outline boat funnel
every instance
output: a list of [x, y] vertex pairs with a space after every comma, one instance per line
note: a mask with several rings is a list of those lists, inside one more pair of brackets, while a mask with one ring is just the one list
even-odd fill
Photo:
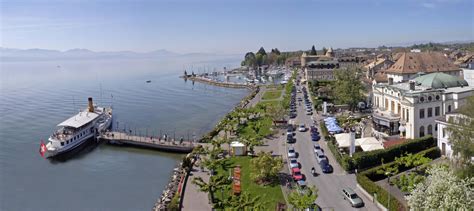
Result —
[[88, 111], [90, 112], [94, 112], [94, 109], [92, 97], [89, 97], [88, 100]]

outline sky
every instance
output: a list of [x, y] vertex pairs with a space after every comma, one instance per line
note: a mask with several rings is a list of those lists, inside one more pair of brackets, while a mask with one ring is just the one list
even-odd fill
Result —
[[376, 47], [380, 45], [393, 45], [432, 41], [438, 42], [474, 40], [474, 0], [163, 0], [0, 0], [0, 47], [28, 49], [35, 48], [62, 50], [84, 48], [96, 51], [123, 51], [128, 50], [142, 52], [164, 49], [179, 53], [202, 52], [227, 53], [240, 53], [257, 50], [262, 46], [266, 49], [277, 48], [283, 51], [310, 49], [313, 44], [319, 49], [323, 47], [343, 48], [350, 47]]

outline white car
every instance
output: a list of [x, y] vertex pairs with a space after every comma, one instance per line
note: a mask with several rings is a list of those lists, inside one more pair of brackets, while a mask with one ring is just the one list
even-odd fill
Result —
[[306, 128], [304, 124], [301, 124], [298, 129], [299, 132], [305, 132], [306, 130]]
[[319, 163], [323, 160], [327, 160], [327, 159], [324, 153], [320, 148], [319, 150], [315, 150], [315, 155], [318, 162]]
[[293, 147], [289, 147], [288, 152], [288, 158], [296, 158], [296, 152], [294, 148]]
[[319, 144], [314, 144], [313, 149], [315, 154], [317, 154], [317, 151], [321, 151], [321, 148]]
[[294, 158], [290, 159], [289, 158], [289, 162], [290, 168], [298, 168], [299, 166], [298, 161]]

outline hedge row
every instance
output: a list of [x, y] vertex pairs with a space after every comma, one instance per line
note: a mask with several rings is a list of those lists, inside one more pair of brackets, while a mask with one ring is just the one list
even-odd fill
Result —
[[[379, 167], [375, 167], [363, 172], [363, 174], [373, 181], [378, 181], [387, 178], [387, 177], [384, 173], [380, 173], [379, 169], [380, 170], [383, 169], [383, 166], [377, 166]], [[424, 150], [416, 154], [420, 154], [427, 158], [434, 159], [439, 158], [441, 155], [440, 151], [438, 147], [433, 147], [426, 150]], [[408, 168], [402, 165], [398, 165], [398, 171], [401, 172], [405, 171], [413, 167]], [[395, 161], [388, 163], [384, 164], [390, 167], [396, 165]]]
[[335, 140], [332, 138], [328, 138], [330, 139], [326, 139], [328, 146], [330, 150], [334, 156], [336, 160], [345, 171], [350, 171], [354, 169], [354, 167], [351, 158], [347, 155], [342, 155], [339, 152], [335, 143]]
[[407, 153], [417, 153], [421, 151], [435, 146], [436, 144], [435, 140], [430, 136], [426, 136], [428, 137], [423, 137], [418, 139], [412, 140], [402, 144], [386, 149], [372, 151], [355, 153], [352, 159], [355, 166], [358, 170], [366, 169], [375, 166], [380, 165], [383, 158], [384, 162], [389, 162], [394, 161], [395, 157], [399, 157]]
[[[405, 206], [394, 197], [389, 194], [386, 190], [379, 186], [374, 182], [369, 179], [365, 174], [357, 174], [356, 178], [359, 185], [363, 187], [369, 194], [373, 196], [375, 192], [377, 195], [377, 201], [387, 208], [391, 208], [388, 210], [407, 210]], [[388, 206], [389, 196], [390, 198], [390, 206]]]

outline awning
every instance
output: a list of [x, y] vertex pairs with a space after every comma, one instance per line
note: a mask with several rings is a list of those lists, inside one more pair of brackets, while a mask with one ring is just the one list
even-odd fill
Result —
[[[350, 147], [351, 134], [349, 133], [341, 133], [339, 134], [335, 134], [334, 136], [338, 144], [339, 148], [346, 148]], [[360, 146], [360, 143], [359, 143], [356, 138], [355, 142], [355, 146]]]
[[368, 137], [364, 138], [356, 139], [356, 143], [359, 143], [363, 151], [371, 151], [380, 149], [384, 149], [383, 144], [375, 138], [373, 137]]

